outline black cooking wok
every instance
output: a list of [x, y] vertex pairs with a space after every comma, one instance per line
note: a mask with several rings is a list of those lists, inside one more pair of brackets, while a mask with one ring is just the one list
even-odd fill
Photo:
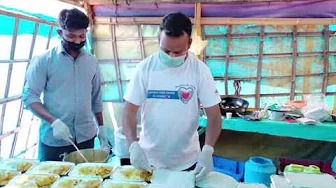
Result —
[[225, 116], [227, 112], [231, 112], [233, 117], [238, 117], [237, 113], [241, 114], [245, 114], [246, 110], [247, 109], [249, 104], [248, 101], [245, 100], [241, 98], [237, 97], [223, 97], [220, 99], [222, 99], [220, 103], [219, 102], [220, 110], [222, 115]]

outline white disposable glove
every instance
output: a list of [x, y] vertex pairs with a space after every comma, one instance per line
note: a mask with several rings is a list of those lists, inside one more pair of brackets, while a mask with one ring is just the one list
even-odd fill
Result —
[[98, 139], [99, 137], [100, 145], [100, 149], [102, 150], [109, 151], [109, 147], [108, 144], [105, 134], [105, 127], [103, 126], [99, 126]]
[[73, 138], [72, 137], [72, 136], [68, 127], [68, 126], [59, 119], [56, 119], [51, 125], [51, 126], [53, 129], [53, 136], [57, 139], [62, 139], [67, 141]]
[[330, 167], [332, 167], [332, 171], [335, 172], [336, 172], [336, 156], [335, 156], [332, 162], [332, 166]]
[[152, 171], [152, 169], [150, 165], [144, 152], [140, 146], [138, 142], [134, 142], [130, 145], [129, 149], [130, 155], [130, 160], [132, 165], [136, 168], [141, 170], [150, 171], [148, 172]]
[[212, 146], [208, 145], [204, 145], [199, 157], [198, 158], [194, 172], [196, 176], [196, 180], [199, 180], [204, 177], [210, 172], [213, 170], [213, 160], [212, 156], [214, 151], [214, 149]]

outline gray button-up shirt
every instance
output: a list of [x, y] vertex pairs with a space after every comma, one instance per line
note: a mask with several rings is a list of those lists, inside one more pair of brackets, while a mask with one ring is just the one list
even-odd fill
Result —
[[[45, 108], [55, 117], [63, 121], [69, 128], [74, 140], [80, 143], [93, 138], [97, 133], [97, 128], [93, 118], [93, 114], [102, 111], [100, 70], [96, 59], [92, 56], [87, 54], [83, 48], [76, 60], [68, 54], [61, 45], [50, 50], [39, 56], [33, 58], [27, 70], [26, 77], [26, 82], [24, 88], [22, 99], [23, 103], [27, 106], [36, 102], [42, 103]], [[41, 120], [40, 133], [40, 138], [43, 143], [50, 146], [66, 146], [71, 144], [66, 141], [54, 138], [52, 128], [48, 122]], [[43, 104], [41, 101], [40, 96], [43, 91]]]

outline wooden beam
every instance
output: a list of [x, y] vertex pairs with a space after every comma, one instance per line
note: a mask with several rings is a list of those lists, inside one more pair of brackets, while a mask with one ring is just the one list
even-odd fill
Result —
[[[259, 37], [260, 34], [258, 33], [236, 33], [231, 35], [231, 38], [254, 38]], [[265, 33], [265, 37], [291, 37], [293, 34], [293, 32], [276, 32], [272, 33]], [[296, 34], [298, 35], [296, 36], [305, 37], [311, 37], [320, 36], [324, 36], [324, 33], [322, 32], [300, 32]], [[225, 38], [227, 34], [221, 34], [217, 35], [205, 35], [205, 38], [209, 38], [213, 39], [220, 38]]]
[[196, 3], [195, 8], [195, 31], [197, 36], [201, 36], [201, 3]]
[[[118, 0], [117, 3], [117, 4], [141, 4], [158, 3], [156, 4], [163, 3], [198, 3], [196, 2], [203, 3], [227, 3], [238, 2], [242, 3], [257, 2], [289, 2], [292, 0]], [[115, 5], [116, 3], [114, 0], [86, 0], [89, 4], [94, 5]], [[66, 2], [67, 1], [72, 4], [74, 3], [73, 0], [58, 0]], [[301, 1], [305, 1], [303, 0], [298, 0]], [[84, 0], [79, 0], [82, 1]]]
[[107, 25], [114, 24], [126, 24], [124, 25], [130, 24], [134, 25], [135, 24], [142, 24], [157, 25], [161, 23], [162, 19], [161, 17], [119, 17], [121, 18], [115, 17], [95, 17], [94, 19], [94, 23], [97, 24]]
[[58, 0], [58, 1], [73, 5], [80, 7], [84, 7], [84, 3], [88, 1], [86, 0]]
[[92, 27], [94, 23], [94, 18], [92, 9], [91, 5], [86, 2], [84, 2], [84, 5], [83, 5], [89, 19], [89, 25], [92, 29]]
[[[269, 54], [263, 54], [263, 57], [275, 58], [278, 57], [292, 57], [293, 53], [271, 53]], [[297, 56], [301, 57], [314, 56], [319, 56], [323, 55], [323, 52], [299, 52], [298, 51]], [[258, 54], [245, 54], [243, 55], [230, 55], [230, 58], [258, 58]], [[224, 56], [207, 56], [207, 59], [211, 59], [224, 60], [226, 59], [226, 55]], [[336, 55], [336, 52], [332, 51], [329, 51], [329, 54], [332, 55]]]
[[6, 103], [21, 99], [22, 95], [20, 94], [18, 95], [13, 96], [6, 98], [4, 98], [0, 99], [0, 106], [2, 104], [6, 104]]
[[225, 25], [229, 24], [236, 25], [250, 24], [263, 25], [316, 25], [321, 25], [334, 24], [336, 23], [336, 19], [334, 18], [235, 18], [215, 17], [202, 17], [201, 22], [201, 24], [206, 25]]
[[36, 22], [43, 23], [49, 25], [57, 26], [58, 24], [59, 23], [44, 20], [42, 19], [30, 16], [28, 16], [21, 14], [16, 13], [3, 10], [0, 10], [0, 15], [4, 15], [8, 16], [15, 17], [22, 19], [24, 19]]
[[[201, 25], [242, 25], [246, 24], [267, 25], [321, 25], [336, 24], [336, 18], [239, 18], [217, 17], [201, 17]], [[113, 17], [114, 18], [106, 17], [94, 17], [96, 24], [118, 24], [116, 23], [123, 24], [160, 24], [163, 17], [121, 17], [117, 18]], [[192, 19], [190, 20], [193, 22], [195, 21]]]

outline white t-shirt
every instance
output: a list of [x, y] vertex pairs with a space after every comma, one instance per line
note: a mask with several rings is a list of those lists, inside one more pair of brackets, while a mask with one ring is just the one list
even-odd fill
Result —
[[150, 164], [157, 168], [165, 168], [175, 170], [183, 170], [190, 167], [196, 163], [200, 149], [197, 128], [198, 128], [199, 108], [199, 102], [206, 108], [216, 105], [220, 102], [220, 98], [215, 86], [214, 80], [207, 66], [195, 57], [195, 55], [189, 52], [186, 60], [180, 67], [168, 67], [160, 62], [158, 52], [145, 59], [138, 65], [135, 76], [128, 85], [124, 99], [129, 102], [136, 105], [141, 106], [141, 123], [142, 129], [139, 142], [145, 152]]

